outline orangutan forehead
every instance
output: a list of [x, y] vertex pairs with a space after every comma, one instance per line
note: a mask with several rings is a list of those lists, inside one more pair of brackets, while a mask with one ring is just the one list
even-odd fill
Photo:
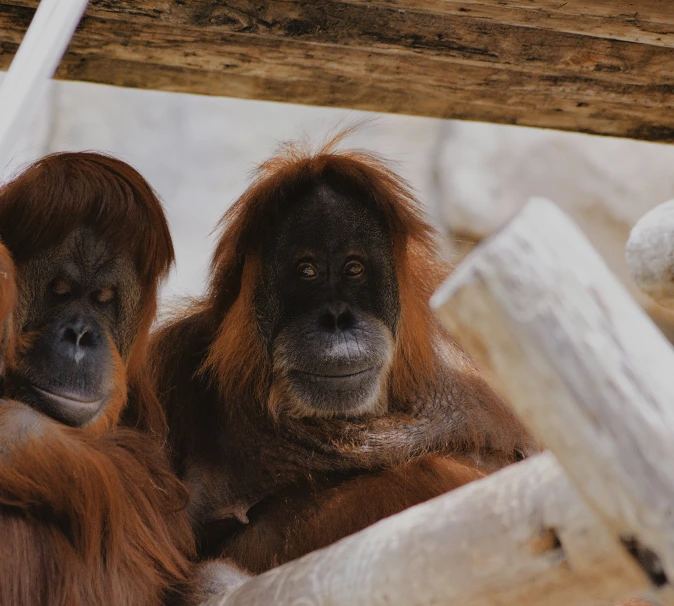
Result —
[[314, 249], [330, 251], [346, 249], [355, 245], [364, 248], [374, 247], [388, 249], [390, 245], [390, 238], [382, 218], [369, 203], [367, 196], [356, 192], [344, 192], [334, 188], [327, 184], [318, 184], [294, 201], [286, 217], [282, 220], [277, 233], [277, 245], [292, 249], [308, 247]]
[[122, 274], [127, 276], [135, 274], [131, 255], [127, 252], [119, 250], [104, 238], [100, 237], [88, 228], [79, 228], [71, 233], [60, 243], [40, 253], [35, 260], [35, 264], [42, 267], [49, 266], [57, 268], [64, 278], [90, 281], [95, 277], [100, 278], [111, 277]]

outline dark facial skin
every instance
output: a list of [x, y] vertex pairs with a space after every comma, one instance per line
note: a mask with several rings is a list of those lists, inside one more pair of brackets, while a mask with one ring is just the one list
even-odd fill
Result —
[[27, 334], [29, 346], [21, 354], [17, 368], [8, 373], [5, 389], [15, 398], [70, 426], [84, 426], [103, 411], [115, 385], [114, 347], [123, 359], [127, 358], [136, 328], [135, 320], [140, 302], [140, 289], [131, 260], [110, 251], [105, 243], [88, 230], [77, 230], [59, 245], [29, 260], [19, 271], [21, 285], [19, 312], [21, 332]]
[[263, 254], [262, 280], [256, 294], [256, 309], [260, 323], [270, 344], [275, 380], [282, 380], [287, 387], [289, 403], [300, 416], [352, 416], [375, 412], [385, 401], [385, 386], [392, 357], [399, 310], [398, 288], [390, 239], [381, 221], [360, 197], [320, 184], [301, 197], [283, 220]]

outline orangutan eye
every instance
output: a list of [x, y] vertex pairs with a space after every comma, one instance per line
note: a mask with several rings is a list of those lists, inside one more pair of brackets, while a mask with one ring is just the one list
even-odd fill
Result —
[[114, 300], [116, 292], [114, 288], [110, 287], [105, 287], [96, 291], [93, 296], [95, 302], [101, 305], [106, 305], [110, 303]]
[[306, 262], [301, 262], [297, 267], [297, 271], [300, 277], [305, 280], [312, 280], [318, 277], [318, 271], [316, 267], [312, 263]]
[[70, 285], [64, 280], [57, 280], [51, 284], [51, 289], [52, 293], [60, 297], [70, 294], [72, 289]]
[[350, 277], [358, 277], [362, 275], [365, 270], [363, 264], [358, 261], [352, 260], [347, 262], [343, 270], [344, 274]]

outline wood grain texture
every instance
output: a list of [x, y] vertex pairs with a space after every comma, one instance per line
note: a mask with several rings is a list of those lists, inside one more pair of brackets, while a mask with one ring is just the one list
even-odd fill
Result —
[[[136, 87], [320, 105], [555, 128], [660, 141], [674, 141], [674, 16], [665, 3], [654, 0], [639, 2], [600, 0], [562, 2], [542, 0], [536, 2], [424, 0], [353, 0], [310, 2], [303, 0], [142, 0], [93, 0], [58, 73], [58, 77]], [[6, 68], [32, 16], [37, 0], [0, 0], [0, 68]]]
[[666, 589], [661, 602], [673, 604], [670, 580], [674, 578], [674, 471], [674, 363], [674, 349], [614, 277], [580, 231], [556, 206], [546, 200], [535, 199], [503, 230], [470, 253], [431, 301], [444, 321], [502, 391], [533, 434], [551, 449], [580, 493], [625, 544], [637, 553], [655, 585]]
[[228, 596], [210, 601], [208, 606], [338, 606], [428, 606], [440, 604], [468, 606], [565, 606], [604, 605], [646, 589], [649, 583], [637, 565], [579, 496], [550, 452], [542, 454], [382, 521], [351, 537], [252, 579]]

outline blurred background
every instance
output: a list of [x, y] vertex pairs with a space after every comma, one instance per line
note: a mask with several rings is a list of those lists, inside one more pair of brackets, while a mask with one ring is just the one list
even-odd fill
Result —
[[[624, 245], [632, 225], [649, 209], [674, 197], [674, 146], [528, 128], [381, 114], [350, 138], [347, 145], [379, 152], [410, 182], [438, 227], [448, 236], [448, 252], [457, 262], [474, 244], [496, 230], [532, 196], [546, 196], [562, 207], [577, 222], [614, 271], [668, 335], [674, 340], [674, 316], [638, 293], [628, 277], [623, 256]], [[51, 82], [40, 113], [17, 143], [11, 163], [0, 168], [0, 180], [7, 180], [29, 161], [54, 151], [96, 150], [111, 153], [133, 165], [147, 178], [164, 202], [176, 247], [177, 264], [162, 295], [164, 302], [181, 295], [198, 295], [204, 288], [207, 268], [214, 243], [213, 230], [222, 214], [249, 184], [251, 169], [274, 153], [280, 141], [304, 137], [318, 143], [338, 128], [367, 117], [367, 113], [314, 107], [119, 88], [84, 83]]]

